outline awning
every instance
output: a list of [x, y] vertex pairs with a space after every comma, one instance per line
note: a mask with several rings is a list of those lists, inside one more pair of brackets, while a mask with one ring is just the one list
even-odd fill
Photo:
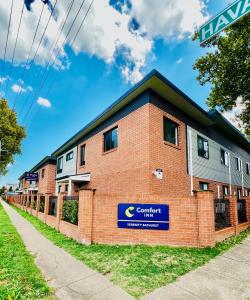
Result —
[[72, 175], [62, 179], [57, 180], [57, 183], [63, 183], [71, 181], [72, 182], [90, 182], [90, 180], [91, 174], [89, 173], [85, 173], [87, 174], [76, 175]]

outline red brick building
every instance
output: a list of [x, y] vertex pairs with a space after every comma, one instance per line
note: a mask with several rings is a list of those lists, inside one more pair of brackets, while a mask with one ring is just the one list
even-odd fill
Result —
[[[216, 242], [246, 229], [250, 223], [250, 142], [217, 111], [206, 112], [158, 72], [154, 70], [141, 81], [109, 107], [105, 111], [52, 153], [52, 157], [56, 158], [56, 174], [49, 170], [43, 184], [38, 182], [42, 191], [54, 189], [52, 181], [55, 179], [55, 193], [57, 197], [56, 216], [48, 215], [50, 199], [46, 197], [45, 211], [38, 216], [51, 226], [83, 243], [138, 243], [193, 246], [212, 246]], [[166, 220], [157, 222], [160, 228], [162, 222], [169, 225], [168, 230], [137, 230], [135, 224], [144, 223], [134, 217], [135, 207], [145, 205], [151, 208], [139, 208], [152, 211], [158, 204], [156, 211], [160, 212], [167, 204]], [[79, 199], [78, 226], [62, 221], [62, 209], [64, 201], [72, 198]], [[130, 219], [134, 228], [120, 228], [119, 217], [121, 204], [129, 205], [124, 214]], [[43, 166], [39, 164], [30, 170], [42, 172]], [[144, 217], [150, 216], [154, 214], [145, 213]]]

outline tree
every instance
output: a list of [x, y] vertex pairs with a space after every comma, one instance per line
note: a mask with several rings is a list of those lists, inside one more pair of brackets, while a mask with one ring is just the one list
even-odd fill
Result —
[[245, 134], [250, 137], [250, 13], [237, 22], [230, 26], [221, 34], [213, 38], [204, 45], [204, 47], [208, 47], [212, 50], [204, 56], [197, 59], [193, 67], [200, 72], [197, 79], [201, 85], [204, 85], [209, 82], [212, 86], [210, 94], [207, 100], [207, 103], [210, 108], [217, 108], [221, 111], [230, 111], [235, 107], [240, 105], [242, 109], [240, 113], [236, 116]]
[[17, 119], [17, 115], [15, 111], [13, 111], [9, 108], [7, 100], [3, 99], [0, 99], [0, 138], [2, 149], [6, 151], [1, 151], [0, 156], [0, 174], [5, 175], [7, 172], [7, 168], [8, 164], [13, 163], [15, 154], [21, 154], [21, 142], [26, 136], [24, 127], [18, 125]]

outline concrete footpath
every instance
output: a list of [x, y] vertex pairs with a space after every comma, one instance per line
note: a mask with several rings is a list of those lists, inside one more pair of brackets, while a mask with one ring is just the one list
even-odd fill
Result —
[[84, 264], [73, 257], [65, 251], [55, 245], [41, 234], [25, 219], [21, 216], [11, 207], [3, 201], [1, 199], [1, 203], [15, 226], [29, 252], [35, 256], [35, 261], [37, 265], [43, 273], [49, 285], [55, 289], [55, 294], [58, 299], [71, 300], [85, 299], [114, 300], [128, 300], [133, 298], [120, 288], [114, 285], [104, 276], [88, 268]]
[[212, 260], [207, 264], [181, 277], [175, 282], [164, 287], [160, 288], [145, 296], [142, 300], [193, 300], [197, 299], [204, 300], [250, 300], [250, 236], [240, 244], [228, 251]]

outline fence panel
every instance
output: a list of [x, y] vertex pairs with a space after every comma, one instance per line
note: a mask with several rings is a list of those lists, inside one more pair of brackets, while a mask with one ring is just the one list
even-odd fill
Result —
[[57, 214], [57, 196], [50, 196], [49, 199], [49, 213], [47, 214], [55, 216], [56, 218]]
[[247, 217], [246, 204], [246, 200], [244, 199], [238, 199], [237, 202], [237, 207], [238, 217], [238, 221], [239, 225], [241, 223], [247, 222]]
[[77, 196], [64, 196], [63, 199], [62, 216], [62, 220], [73, 224], [78, 225], [78, 215], [79, 201], [79, 197]]
[[230, 217], [230, 203], [228, 199], [215, 199], [214, 205], [215, 211], [215, 231], [220, 230], [231, 226]]

